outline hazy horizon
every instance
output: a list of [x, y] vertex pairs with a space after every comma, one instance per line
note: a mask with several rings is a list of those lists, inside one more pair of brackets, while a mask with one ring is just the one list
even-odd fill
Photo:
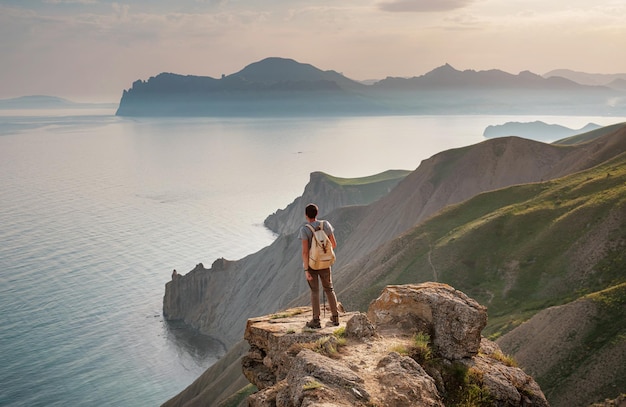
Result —
[[183, 0], [176, 2], [138, 0], [130, 4], [107, 0], [44, 0], [37, 2], [2, 0], [0, 6], [0, 51], [4, 58], [0, 68], [0, 99], [32, 95], [52, 95], [80, 102], [117, 102], [135, 80], [145, 80], [162, 72], [215, 77], [237, 72], [249, 64], [268, 57], [290, 58], [326, 70], [335, 70], [354, 80], [382, 79], [387, 76], [407, 77], [419, 76], [447, 63], [459, 70], [479, 70], [498, 69], [514, 74], [527, 70], [540, 75], [555, 69], [568, 69], [581, 72], [613, 74], [626, 72], [626, 24], [626, 4], [613, 0], [600, 0], [592, 5], [582, 0], [523, 1], [481, 0], [381, 0], [333, 2], [324, 0], [312, 4], [299, 0], [262, 2], [219, 0]]

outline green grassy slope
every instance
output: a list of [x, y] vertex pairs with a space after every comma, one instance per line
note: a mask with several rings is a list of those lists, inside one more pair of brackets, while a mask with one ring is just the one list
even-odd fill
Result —
[[593, 403], [609, 399], [614, 399], [626, 389], [626, 301], [626, 282], [588, 295], [567, 304], [546, 309], [538, 313], [528, 321], [500, 338], [498, 342], [504, 352], [513, 356], [520, 366], [536, 379], [553, 407], [587, 407]]
[[626, 365], [624, 358], [626, 354], [626, 282], [583, 297], [581, 300], [591, 300], [597, 312], [590, 319], [589, 328], [580, 331], [581, 341], [559, 363], [551, 365], [549, 369], [535, 378], [539, 382], [554, 406], [581, 406], [600, 401], [608, 397], [615, 398], [626, 388]]
[[394, 186], [412, 172], [405, 170], [389, 170], [381, 173], [365, 177], [351, 178], [342, 178], [323, 173], [327, 182], [337, 188], [342, 190], [347, 194], [354, 197], [354, 204], [364, 205], [372, 202], [386, 195]]
[[364, 177], [350, 178], [346, 178], [336, 177], [328, 174], [324, 174], [328, 177], [327, 178], [338, 185], [345, 186], [363, 185], [376, 183], [391, 180], [395, 180], [402, 179], [412, 171], [404, 170], [389, 170], [381, 173], [369, 176]]
[[348, 288], [341, 298], [350, 305], [363, 310], [385, 285], [411, 283], [434, 280], [447, 283], [466, 293], [488, 307], [490, 322], [484, 334], [495, 337], [511, 329], [537, 312], [549, 306], [566, 303], [585, 294], [601, 290], [626, 281], [626, 153], [592, 169], [552, 181], [511, 187], [481, 194], [460, 204], [449, 207], [371, 255], [367, 263], [362, 266], [369, 279], [367, 292], [354, 293]]

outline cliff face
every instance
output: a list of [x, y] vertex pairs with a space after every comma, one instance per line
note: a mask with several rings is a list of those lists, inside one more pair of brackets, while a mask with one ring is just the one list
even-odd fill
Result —
[[410, 171], [398, 170], [391, 170], [374, 176], [356, 179], [339, 179], [320, 172], [311, 173], [309, 182], [306, 186], [302, 196], [295, 199], [293, 203], [269, 216], [263, 224], [271, 230], [280, 234], [290, 234], [297, 230], [304, 222], [304, 208], [309, 202], [317, 203], [322, 211], [318, 217], [323, 220], [326, 215], [338, 208], [354, 205], [367, 205], [387, 195]]
[[163, 312], [166, 319], [183, 321], [190, 326], [221, 341], [228, 347], [241, 339], [246, 319], [252, 316], [255, 308], [268, 313], [285, 307], [297, 293], [303, 293], [307, 288], [298, 251], [301, 246], [295, 236], [280, 236], [272, 245], [252, 255], [236, 261], [221, 259], [215, 261], [209, 270], [200, 263], [192, 271], [167, 283], [163, 303]]
[[315, 331], [303, 329], [305, 321], [312, 316], [308, 307], [287, 310], [278, 314], [248, 320], [245, 335], [251, 349], [242, 361], [244, 375], [259, 391], [249, 396], [247, 402], [250, 407], [273, 406], [291, 407], [332, 405], [337, 406], [443, 406], [473, 400], [477, 405], [528, 406], [548, 406], [547, 402], [536, 382], [504, 357], [496, 344], [481, 337], [480, 333], [487, 320], [486, 309], [462, 293], [445, 284], [425, 283], [420, 285], [390, 286], [371, 305], [367, 315], [356, 312], [341, 315], [341, 328], [330, 326]]

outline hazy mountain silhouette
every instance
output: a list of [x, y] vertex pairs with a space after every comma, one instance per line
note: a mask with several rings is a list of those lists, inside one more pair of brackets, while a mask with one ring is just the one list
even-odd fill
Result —
[[525, 71], [515, 75], [496, 69], [485, 71], [466, 70], [462, 71], [457, 70], [448, 64], [446, 64], [418, 77], [408, 78], [387, 78], [374, 84], [373, 88], [384, 89], [397, 89], [408, 90], [412, 89], [463, 88], [490, 89], [541, 89], [566, 90], [581, 89], [585, 87], [568, 79], [558, 77], [544, 78], [529, 71]]
[[574, 129], [555, 124], [549, 124], [542, 121], [536, 121], [532, 122], [509, 122], [499, 125], [490, 125], [484, 130], [483, 135], [485, 138], [489, 138], [511, 136], [516, 136], [535, 140], [548, 141], [556, 140], [592, 131], [602, 127], [594, 123], [590, 123], [579, 129]]
[[240, 71], [225, 78], [237, 78], [257, 83], [265, 83], [274, 84], [279, 83], [318, 82], [330, 82], [336, 84], [337, 89], [350, 90], [364, 90], [366, 85], [350, 79], [334, 71], [323, 71], [309, 64], [299, 63], [292, 59], [270, 57], [254, 63], [250, 64]]
[[29, 96], [24, 96], [16, 98], [4, 99], [0, 100], [0, 108], [42, 108], [65, 107], [74, 105], [74, 102], [61, 98], [52, 96], [40, 95], [31, 95]]
[[348, 78], [333, 70], [323, 71], [309, 64], [300, 63], [291, 59], [272, 57], [251, 64], [237, 72], [217, 79], [203, 76], [187, 76], [170, 73], [162, 73], [145, 81], [135, 81], [130, 89], [124, 90], [117, 113], [121, 116], [260, 116], [308, 115], [471, 114], [549, 114], [626, 115], [626, 93], [609, 87], [582, 85], [561, 77], [544, 78], [528, 71], [515, 75], [498, 70], [478, 71], [470, 70], [460, 71], [446, 64], [418, 77], [408, 78], [387, 78], [368, 85]]
[[[614, 87], [614, 81], [618, 80], [617, 85], [622, 81], [626, 81], [626, 73], [608, 74], [598, 74], [575, 71], [567, 69], [557, 69], [546, 73], [542, 76], [546, 78], [559, 77], [565, 78], [583, 85], [600, 86]], [[615, 88], [619, 90], [624, 88]]]
[[626, 90], [626, 78], [617, 78], [610, 82], [607, 86], [614, 89], [625, 90]]
[[30, 95], [21, 97], [6, 99], [0, 99], [0, 109], [53, 109], [86, 108], [111, 108], [115, 106], [110, 103], [79, 103], [55, 96], [41, 95]]

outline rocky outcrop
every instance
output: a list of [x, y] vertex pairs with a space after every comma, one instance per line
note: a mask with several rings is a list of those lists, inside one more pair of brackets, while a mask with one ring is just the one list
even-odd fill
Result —
[[[259, 390], [247, 398], [250, 407], [347, 406], [442, 406], [472, 399], [480, 405], [511, 406], [548, 406], [547, 402], [537, 383], [520, 369], [508, 363], [495, 343], [479, 337], [486, 322], [486, 309], [464, 294], [442, 283], [423, 283], [425, 284], [387, 287], [379, 298], [371, 303], [367, 316], [357, 312], [342, 314], [340, 328], [328, 324], [319, 330], [304, 329], [304, 324], [311, 316], [309, 307], [294, 308], [280, 313], [248, 320], [245, 335], [251, 349], [241, 360], [244, 374]], [[417, 338], [427, 338], [419, 345]]]
[[442, 356], [447, 359], [453, 360], [471, 357], [477, 354], [480, 347], [481, 337], [481, 332], [487, 323], [487, 317], [486, 308], [467, 296], [463, 293], [454, 289], [448, 285], [431, 283], [419, 285], [387, 286], [383, 292], [370, 306], [367, 317], [379, 328], [396, 328], [403, 331], [414, 330], [428, 334], [432, 339], [436, 351]]

